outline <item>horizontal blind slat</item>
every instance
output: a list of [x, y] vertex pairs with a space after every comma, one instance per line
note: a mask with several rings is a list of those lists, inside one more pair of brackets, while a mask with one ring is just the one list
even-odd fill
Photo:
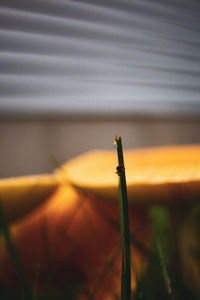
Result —
[[200, 5], [197, 1], [163, 0], [126, 1], [102, 0], [69, 1], [55, 0], [6, 1], [2, 0], [0, 6], [0, 117], [4, 114], [43, 114], [103, 114], [108, 110], [110, 114], [120, 113], [125, 114], [145, 113], [194, 114], [200, 113], [200, 9]]

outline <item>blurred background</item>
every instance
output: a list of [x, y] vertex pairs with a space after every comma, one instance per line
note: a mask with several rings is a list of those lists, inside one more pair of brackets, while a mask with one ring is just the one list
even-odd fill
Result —
[[132, 1], [104, 0], [72, 0], [32, 0], [26, 1], [0, 0], [0, 177], [4, 177], [51, 172], [53, 168], [48, 158], [52, 155], [61, 163], [85, 151], [98, 148], [113, 149], [112, 143], [116, 135], [122, 135], [124, 148], [133, 148], [173, 144], [200, 143], [200, 2], [192, 0], [136, 0]]

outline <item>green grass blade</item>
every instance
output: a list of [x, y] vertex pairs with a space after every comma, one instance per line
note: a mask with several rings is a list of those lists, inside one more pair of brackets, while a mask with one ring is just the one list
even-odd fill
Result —
[[121, 279], [121, 300], [124, 299], [126, 299], [126, 286], [125, 282], [126, 284], [125, 269], [124, 254], [123, 247], [122, 249], [122, 264]]
[[164, 257], [163, 252], [159, 238], [156, 238], [155, 242], [156, 252], [157, 252], [160, 263], [160, 265], [162, 272], [163, 277], [166, 289], [167, 292], [169, 296], [169, 299], [172, 299], [172, 294], [171, 283], [169, 278], [167, 269]]
[[165, 231], [165, 216], [163, 210], [158, 208], [154, 208], [153, 210], [152, 208], [151, 214], [153, 218], [154, 239], [155, 248], [159, 263], [161, 270], [162, 274], [167, 294], [168, 292], [168, 299], [173, 299], [172, 289], [171, 286], [171, 282], [169, 277], [165, 259], [164, 254], [163, 247], [161, 241], [161, 236], [166, 236]]
[[18, 254], [11, 237], [10, 231], [8, 227], [7, 223], [5, 219], [2, 207], [0, 205], [0, 227], [3, 235], [6, 242], [9, 253], [17, 274], [24, 299], [29, 300], [33, 300], [33, 296], [27, 280], [22, 265], [18, 256]]
[[38, 300], [38, 285], [39, 277], [40, 267], [40, 263], [37, 263], [35, 267], [36, 268], [35, 272], [35, 276], [34, 285], [33, 294], [34, 300]]
[[116, 137], [115, 142], [117, 149], [118, 159], [119, 165], [117, 168], [117, 173], [119, 176], [119, 190], [120, 212], [120, 225], [121, 229], [122, 247], [122, 276], [121, 281], [122, 279], [121, 288], [122, 288], [121, 295], [122, 300], [131, 300], [131, 263], [130, 240], [129, 220], [128, 207], [128, 200], [127, 193], [126, 180], [124, 164], [123, 151], [122, 146], [121, 137]]

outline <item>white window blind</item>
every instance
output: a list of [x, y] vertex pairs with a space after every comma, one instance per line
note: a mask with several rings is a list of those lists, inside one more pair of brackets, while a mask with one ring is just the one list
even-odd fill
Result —
[[132, 1], [104, 0], [73, 1], [63, 0], [32, 0], [26, 1], [0, 0], [0, 118], [14, 116], [53, 116], [98, 115], [102, 116], [129, 115], [200, 115], [200, 2], [191, 0], [136, 0]]

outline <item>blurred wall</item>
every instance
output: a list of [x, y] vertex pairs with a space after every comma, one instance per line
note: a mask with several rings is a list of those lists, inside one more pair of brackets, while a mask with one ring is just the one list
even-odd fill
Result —
[[70, 117], [74, 115], [90, 115], [97, 114], [102, 117], [113, 115], [129, 116], [138, 115], [187, 116], [200, 116], [200, 29], [200, 2], [195, 0], [133, 0], [84, 0], [61, 0], [57, 1], [53, 0], [0, 0], [0, 118], [32, 116], [41, 118], [45, 116]]
[[34, 174], [46, 172], [51, 172], [53, 168], [48, 158], [52, 155], [61, 163], [87, 150], [99, 148], [106, 149], [113, 149], [113, 142], [115, 135], [121, 135], [123, 139], [124, 148], [133, 148], [172, 144], [200, 143], [200, 121], [132, 121], [129, 120], [125, 121], [32, 121], [5, 121], [0, 123], [0, 177], [16, 176], [26, 174]]

